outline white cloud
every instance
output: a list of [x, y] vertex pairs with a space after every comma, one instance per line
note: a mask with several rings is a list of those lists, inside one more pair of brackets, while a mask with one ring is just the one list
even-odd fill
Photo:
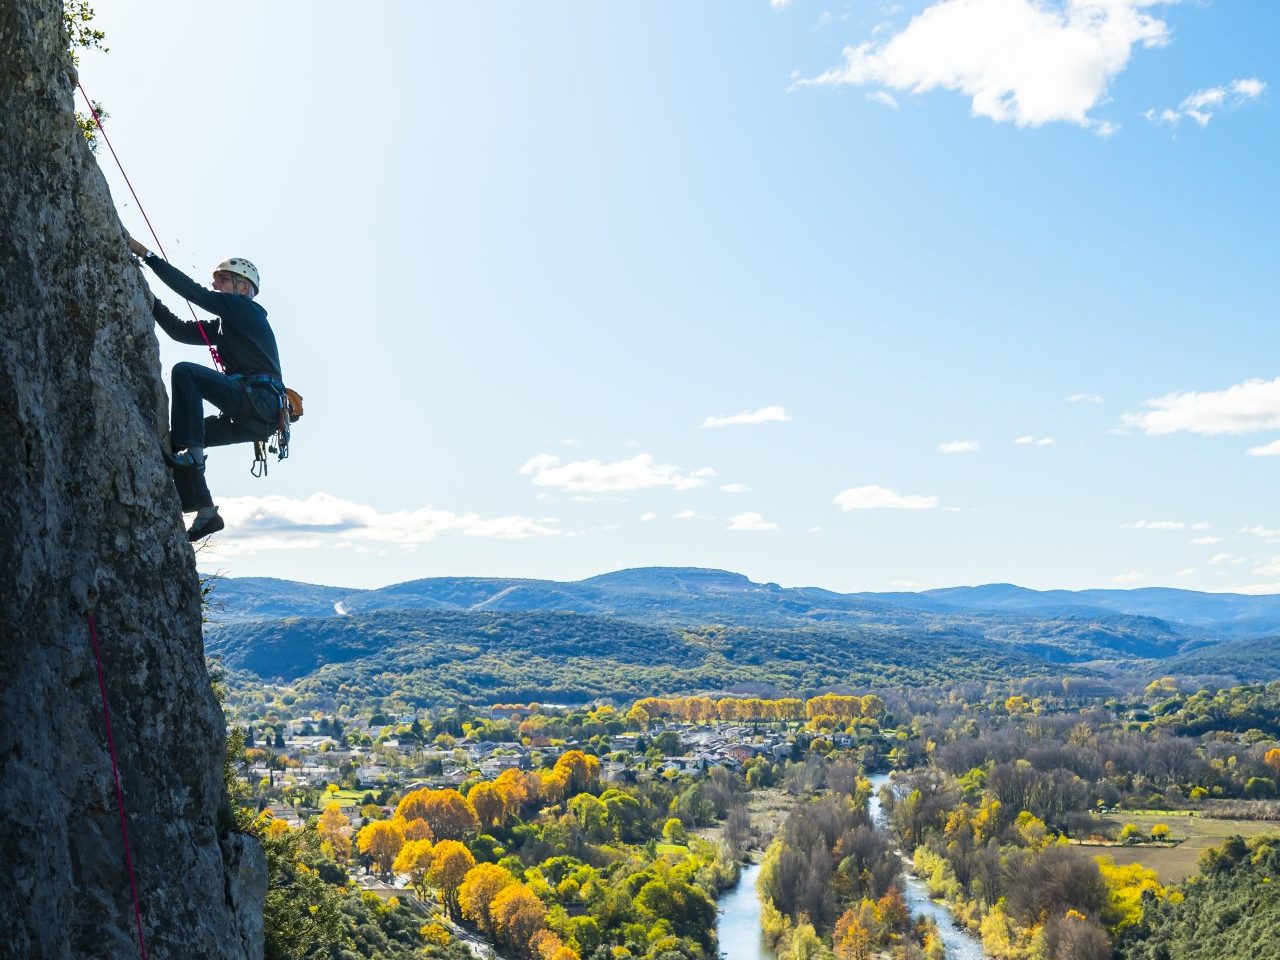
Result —
[[730, 518], [730, 523], [727, 529], [735, 531], [775, 531], [779, 529], [778, 525], [764, 520], [761, 514], [754, 512], [746, 512]]
[[878, 90], [867, 94], [866, 99], [871, 102], [879, 104], [896, 110], [899, 106], [897, 99], [891, 94], [886, 91]]
[[971, 452], [978, 450], [980, 445], [977, 442], [968, 440], [958, 440], [945, 442], [938, 444], [938, 449], [945, 454], [959, 454]]
[[1121, 525], [1122, 528], [1135, 529], [1166, 530], [1181, 530], [1186, 528], [1186, 524], [1181, 521], [1173, 521], [1169, 520], [1157, 521], [1140, 520], [1135, 522], [1128, 522]]
[[1176, 126], [1184, 117], [1193, 120], [1202, 128], [1207, 127], [1216, 112], [1225, 106], [1238, 107], [1251, 100], [1257, 99], [1265, 90], [1268, 84], [1257, 78], [1244, 78], [1232, 81], [1226, 85], [1212, 87], [1193, 92], [1182, 101], [1176, 110], [1167, 108], [1157, 111], [1153, 109], [1146, 111], [1144, 115], [1149, 121]]
[[1232, 82], [1231, 87], [1233, 93], [1246, 98], [1253, 99], [1259, 97], [1266, 88], [1267, 84], [1257, 78], [1248, 78], [1246, 79], [1238, 79]]
[[938, 498], [934, 496], [902, 495], [891, 489], [878, 485], [869, 485], [844, 490], [835, 497], [833, 502], [842, 510], [849, 511], [864, 509], [898, 509], [921, 510], [935, 509], [938, 505]]
[[1250, 456], [1257, 457], [1280, 456], [1280, 440], [1276, 440], [1267, 444], [1248, 448], [1246, 452]]
[[788, 8], [794, 0], [770, 0], [770, 7], [775, 10], [782, 10]]
[[822, 529], [821, 526], [813, 526], [808, 529], [809, 534], [815, 534], [821, 532]]
[[1146, 579], [1142, 573], [1135, 570], [1130, 571], [1119, 575], [1113, 578], [1113, 582], [1120, 584], [1128, 584], [1141, 582]]
[[673, 519], [679, 520], [692, 519], [696, 517], [695, 511], [691, 509], [687, 509], [673, 515]]
[[1103, 402], [1103, 397], [1097, 394], [1077, 393], [1067, 397], [1065, 402], [1074, 403], [1086, 403], [1099, 404]]
[[1182, 577], [1190, 576], [1196, 573], [1196, 568], [1185, 568], [1176, 572], [1175, 576]]
[[1202, 522], [1193, 523], [1190, 529], [1195, 530], [1206, 530], [1210, 529], [1211, 525], [1207, 522]]
[[1254, 567], [1251, 572], [1255, 575], [1262, 576], [1275, 576], [1280, 575], [1280, 557], [1272, 557], [1267, 563]]
[[1215, 536], [1204, 536], [1195, 538], [1189, 541], [1192, 545], [1210, 545], [1222, 542], [1223, 538]]
[[844, 63], [812, 79], [797, 81], [799, 86], [844, 85], [875, 85], [915, 94], [940, 88], [957, 91], [971, 98], [972, 114], [1031, 128], [1055, 120], [1072, 123], [1106, 134], [1114, 131], [1114, 124], [1102, 124], [1088, 113], [1107, 96], [1108, 83], [1126, 67], [1135, 44], [1153, 48], [1169, 42], [1168, 24], [1143, 10], [1166, 5], [1164, 0], [1066, 0], [1063, 4], [1035, 0], [937, 0], [884, 42], [868, 42], [844, 48]]
[[1251, 379], [1219, 391], [1173, 393], [1145, 401], [1148, 412], [1127, 414], [1122, 417], [1123, 424], [1142, 428], [1149, 436], [1185, 432], [1207, 435], [1249, 433], [1280, 428], [1280, 377], [1272, 380]]
[[410, 546], [432, 541], [444, 533], [498, 539], [517, 539], [559, 535], [563, 532], [543, 521], [517, 515], [483, 518], [474, 513], [460, 514], [431, 507], [383, 513], [371, 506], [352, 502], [319, 492], [303, 500], [279, 496], [226, 498], [219, 506], [228, 530], [213, 544], [210, 553], [223, 556], [272, 550], [361, 547], [382, 544]]
[[922, 589], [922, 585], [916, 582], [908, 580], [892, 580], [889, 585], [892, 589], [906, 591], [917, 591]]
[[723, 484], [720, 489], [724, 492], [734, 494], [738, 494], [747, 492], [751, 489], [747, 485], [740, 483]]
[[643, 514], [639, 518], [641, 522], [650, 522], [657, 519], [658, 515], [656, 512], [650, 511]]
[[1267, 528], [1260, 525], [1250, 526], [1237, 531], [1241, 534], [1249, 534], [1262, 539], [1265, 543], [1272, 544], [1280, 543], [1280, 530]]
[[734, 415], [722, 416], [707, 416], [701, 425], [702, 428], [716, 428], [734, 425], [756, 425], [768, 422], [784, 422], [792, 420], [782, 406], [767, 406], [754, 411], [743, 411]]
[[1238, 558], [1228, 553], [1218, 553], [1207, 562], [1211, 565], [1220, 565], [1226, 563], [1230, 563], [1234, 564], [1243, 562], [1243, 558]]
[[1053, 445], [1056, 441], [1051, 437], [1037, 437], [1029, 435], [1024, 435], [1013, 440], [1014, 445], [1023, 445], [1046, 446]]
[[679, 466], [655, 464], [652, 455], [645, 453], [629, 459], [607, 463], [596, 460], [584, 460], [561, 464], [558, 456], [544, 453], [531, 458], [517, 471], [522, 475], [531, 475], [535, 485], [558, 487], [572, 492], [615, 493], [666, 485], [680, 491], [704, 485], [706, 477], [715, 473], [706, 467], [688, 474]]

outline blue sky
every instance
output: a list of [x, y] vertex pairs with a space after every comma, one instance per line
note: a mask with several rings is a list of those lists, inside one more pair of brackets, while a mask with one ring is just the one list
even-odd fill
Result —
[[[291, 459], [255, 481], [246, 448], [215, 452], [208, 476], [230, 527], [201, 557], [202, 568], [362, 587], [443, 574], [576, 578], [638, 564], [719, 566], [785, 584], [878, 590], [1011, 580], [1037, 588], [1159, 585], [1280, 592], [1280, 335], [1277, 331], [1276, 36], [1280, 7], [1234, 2], [919, 0], [910, 4], [737, 1], [716, 3], [378, 4], [357, 16], [340, 4], [123, 4], [98, 11], [110, 52], [83, 56], [82, 82], [110, 111], [108, 131], [172, 261], [201, 279], [226, 255], [255, 260], [289, 380], [307, 399]], [[127, 227], [142, 239], [147, 228], [104, 151], [100, 158]], [[200, 352], [163, 341], [164, 368]]]

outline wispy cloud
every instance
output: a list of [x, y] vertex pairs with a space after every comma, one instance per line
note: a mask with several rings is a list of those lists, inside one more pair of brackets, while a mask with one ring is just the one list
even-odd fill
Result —
[[1037, 437], [1030, 435], [1026, 435], [1013, 439], [1013, 445], [1049, 446], [1055, 443], [1054, 438], [1046, 436], [1042, 437]]
[[759, 512], [747, 512], [731, 517], [728, 529], [734, 531], [775, 531], [779, 529], [777, 524], [766, 521]]
[[1176, 109], [1148, 110], [1144, 115], [1149, 121], [1176, 126], [1184, 119], [1191, 119], [1202, 128], [1207, 127], [1214, 115], [1224, 107], [1238, 107], [1261, 96], [1268, 84], [1257, 78], [1244, 78], [1235, 80], [1228, 84], [1199, 90], [1187, 96]]
[[743, 411], [736, 414], [725, 416], [707, 416], [701, 425], [703, 429], [739, 425], [756, 425], [771, 422], [784, 422], [792, 420], [783, 406], [768, 406], [752, 411]]
[[1186, 528], [1187, 524], [1181, 521], [1166, 520], [1158, 521], [1149, 521], [1145, 519], [1121, 524], [1121, 528], [1128, 529], [1169, 530], [1182, 530]]
[[647, 523], [655, 520], [658, 518], [658, 514], [653, 511], [648, 511], [640, 516], [639, 521]]
[[1185, 432], [1205, 435], [1250, 433], [1280, 428], [1280, 377], [1272, 380], [1251, 379], [1219, 391], [1192, 391], [1168, 394], [1145, 401], [1148, 412], [1124, 414], [1122, 419], [1123, 424], [1143, 429], [1149, 436]]
[[1248, 448], [1246, 452], [1248, 456], [1259, 457], [1280, 456], [1280, 440], [1276, 440], [1267, 444]]
[[612, 462], [604, 462], [597, 460], [581, 460], [562, 464], [556, 455], [544, 453], [531, 458], [518, 470], [519, 474], [531, 476], [534, 485], [556, 487], [573, 492], [600, 493], [616, 493], [665, 486], [680, 490], [692, 489], [703, 485], [708, 477], [716, 475], [710, 467], [688, 472], [675, 465], [656, 464], [652, 455], [645, 453], [629, 459]]
[[1194, 545], [1210, 545], [1222, 542], [1223, 538], [1216, 536], [1209, 535], [1191, 539], [1189, 542]]
[[877, 90], [866, 94], [867, 100], [896, 110], [899, 106], [897, 99], [891, 94], [883, 90]]
[[696, 512], [692, 509], [686, 509], [673, 515], [673, 519], [680, 520], [692, 519], [696, 518]]
[[1079, 393], [1070, 395], [1066, 398], [1066, 402], [1071, 403], [1084, 403], [1099, 404], [1103, 402], [1103, 397], [1097, 394]]
[[751, 489], [747, 485], [740, 483], [723, 484], [720, 488], [724, 492], [732, 494], [738, 494], [747, 492]]
[[834, 504], [844, 511], [879, 509], [929, 510], [938, 508], [938, 500], [937, 496], [904, 495], [880, 485], [869, 485], [844, 490], [834, 498]]
[[1169, 42], [1168, 24], [1145, 11], [1166, 4], [1160, 0], [1072, 0], [1063, 6], [1031, 0], [937, 0], [885, 41], [870, 41], [843, 49], [844, 62], [814, 78], [797, 81], [797, 86], [872, 85], [901, 92], [920, 93], [941, 88], [969, 96], [973, 115], [1030, 127], [1058, 121], [1076, 124], [1104, 135], [1114, 132], [1116, 125], [1090, 117], [1090, 111], [1107, 96], [1108, 83], [1126, 67], [1135, 46], [1155, 47]]
[[1241, 535], [1252, 535], [1261, 539], [1267, 543], [1280, 543], [1280, 529], [1267, 528], [1261, 525], [1255, 525], [1243, 528], [1238, 531]]
[[958, 440], [945, 442], [938, 444], [938, 449], [945, 454], [960, 454], [972, 452], [978, 450], [980, 445], [976, 441], [964, 440]]
[[360, 547], [379, 545], [409, 546], [429, 542], [447, 534], [512, 540], [559, 535], [563, 532], [552, 525], [558, 521], [513, 515], [486, 518], [474, 513], [460, 514], [432, 507], [409, 510], [383, 512], [374, 507], [318, 492], [303, 500], [281, 496], [224, 498], [219, 509], [227, 522], [227, 530], [211, 546], [209, 553], [220, 556], [290, 549]]
[[1113, 578], [1113, 582], [1120, 584], [1131, 584], [1141, 582], [1145, 580], [1145, 576], [1140, 571], [1132, 570], [1119, 575]]

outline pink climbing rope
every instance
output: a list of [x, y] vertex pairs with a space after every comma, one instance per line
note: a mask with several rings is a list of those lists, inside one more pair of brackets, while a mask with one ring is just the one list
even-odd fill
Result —
[[[168, 257], [156, 232], [137, 195], [109, 138], [106, 133], [96, 108], [78, 79], [77, 86], [89, 109], [97, 128], [108, 148], [140, 212], [141, 212], [162, 257], [167, 261]], [[215, 366], [219, 371], [225, 371], [220, 355], [205, 331], [203, 323], [199, 321], [192, 306], [188, 300], [188, 306], [199, 331], [209, 350]]]
[[132, 861], [118, 763], [112, 735], [103, 668], [95, 620], [91, 612], [85, 615], [88, 623], [97, 669], [97, 675], [102, 701], [107, 739], [112, 766], [117, 803], [119, 811], [125, 858], [132, 895], [141, 960], [147, 960], [147, 953], [144, 939], [140, 905]]

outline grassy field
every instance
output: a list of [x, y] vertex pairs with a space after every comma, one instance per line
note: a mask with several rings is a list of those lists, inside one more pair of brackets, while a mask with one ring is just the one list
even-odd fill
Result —
[[[758, 852], [765, 848], [799, 801], [780, 787], [753, 789], [747, 795], [747, 807], [753, 829], [757, 832], [758, 839], [753, 848]], [[695, 836], [714, 842], [720, 842], [723, 832], [724, 822], [717, 823], [692, 831]]]
[[1267, 833], [1280, 834], [1280, 823], [1273, 821], [1245, 820], [1223, 820], [1169, 813], [1144, 813], [1122, 812], [1096, 818], [1099, 832], [1117, 833], [1125, 824], [1132, 823], [1147, 836], [1155, 824], [1162, 823], [1169, 827], [1171, 844], [1110, 845], [1082, 843], [1081, 847], [1092, 853], [1109, 856], [1118, 864], [1139, 863], [1156, 871], [1162, 883], [1178, 882], [1197, 872], [1197, 861], [1202, 852], [1233, 835], [1251, 837]]
[[331, 802], [336, 801], [342, 809], [346, 809], [352, 807], [358, 807], [366, 791], [340, 790], [331, 795], [327, 793], [323, 794], [322, 799], [322, 803], [326, 805]]

